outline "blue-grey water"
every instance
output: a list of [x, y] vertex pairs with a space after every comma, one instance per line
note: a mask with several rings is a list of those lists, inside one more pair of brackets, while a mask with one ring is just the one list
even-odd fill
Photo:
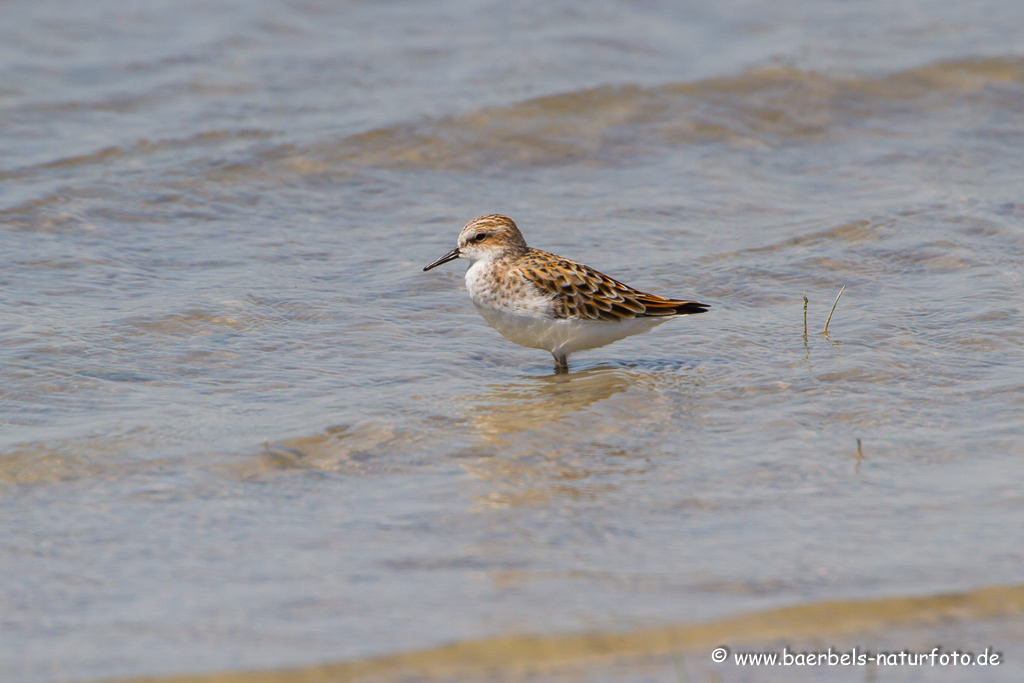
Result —
[[[13, 0], [0, 4], [0, 679], [20, 683], [314, 665], [491, 637], [628, 631], [825, 601], [939, 594], [1024, 584], [1024, 5], [1016, 0], [936, 3], [927, 0], [652, 2], [165, 2]], [[531, 244], [587, 263], [646, 291], [710, 302], [712, 311], [574, 358], [571, 375], [553, 376], [549, 354], [510, 345], [479, 318], [462, 286], [463, 261], [423, 274], [421, 267], [450, 249], [465, 221], [495, 211], [513, 216]], [[821, 329], [842, 286], [827, 336]]]

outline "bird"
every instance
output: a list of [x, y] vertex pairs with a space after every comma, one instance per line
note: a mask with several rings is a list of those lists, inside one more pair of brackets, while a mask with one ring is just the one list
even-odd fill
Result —
[[547, 350], [553, 355], [556, 372], [568, 372], [568, 357], [574, 353], [604, 346], [632, 335], [644, 333], [675, 316], [705, 313], [711, 305], [692, 300], [670, 299], [640, 291], [581, 263], [529, 246], [513, 219], [501, 214], [480, 216], [466, 224], [459, 235], [456, 247], [423, 268], [425, 272], [456, 259], [467, 259], [472, 263], [465, 273], [465, 283], [473, 304], [488, 323], [509, 341], [526, 347]]

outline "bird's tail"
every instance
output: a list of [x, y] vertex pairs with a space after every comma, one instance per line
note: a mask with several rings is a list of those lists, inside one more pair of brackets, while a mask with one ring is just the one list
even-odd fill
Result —
[[709, 309], [710, 305], [694, 301], [676, 300], [666, 299], [652, 295], [644, 297], [638, 297], [638, 301], [644, 305], [645, 309], [644, 316], [659, 316], [684, 315], [704, 313]]

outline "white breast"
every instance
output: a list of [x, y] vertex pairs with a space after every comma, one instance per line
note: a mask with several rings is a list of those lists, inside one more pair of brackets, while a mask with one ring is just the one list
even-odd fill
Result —
[[632, 335], [645, 332], [665, 321], [668, 317], [647, 317], [614, 322], [556, 318], [553, 314], [552, 297], [545, 295], [530, 283], [524, 281], [520, 287], [509, 286], [507, 282], [497, 285], [488, 270], [492, 263], [478, 260], [466, 272], [466, 285], [474, 305], [491, 326], [510, 341], [523, 346], [568, 355], [578, 351], [600, 347]]

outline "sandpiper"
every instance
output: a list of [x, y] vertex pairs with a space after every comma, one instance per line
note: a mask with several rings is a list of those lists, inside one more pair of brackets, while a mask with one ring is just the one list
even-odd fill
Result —
[[696, 301], [668, 299], [637, 290], [587, 266], [551, 253], [529, 247], [513, 220], [504, 215], [492, 214], [470, 221], [460, 233], [457, 247], [425, 267], [425, 271], [461, 257], [472, 262], [465, 276], [466, 285], [474, 305], [491, 326], [510, 341], [526, 347], [549, 350], [559, 371], [566, 371], [569, 354], [606, 345], [629, 336], [645, 332], [674, 316], [704, 313], [710, 306]]

